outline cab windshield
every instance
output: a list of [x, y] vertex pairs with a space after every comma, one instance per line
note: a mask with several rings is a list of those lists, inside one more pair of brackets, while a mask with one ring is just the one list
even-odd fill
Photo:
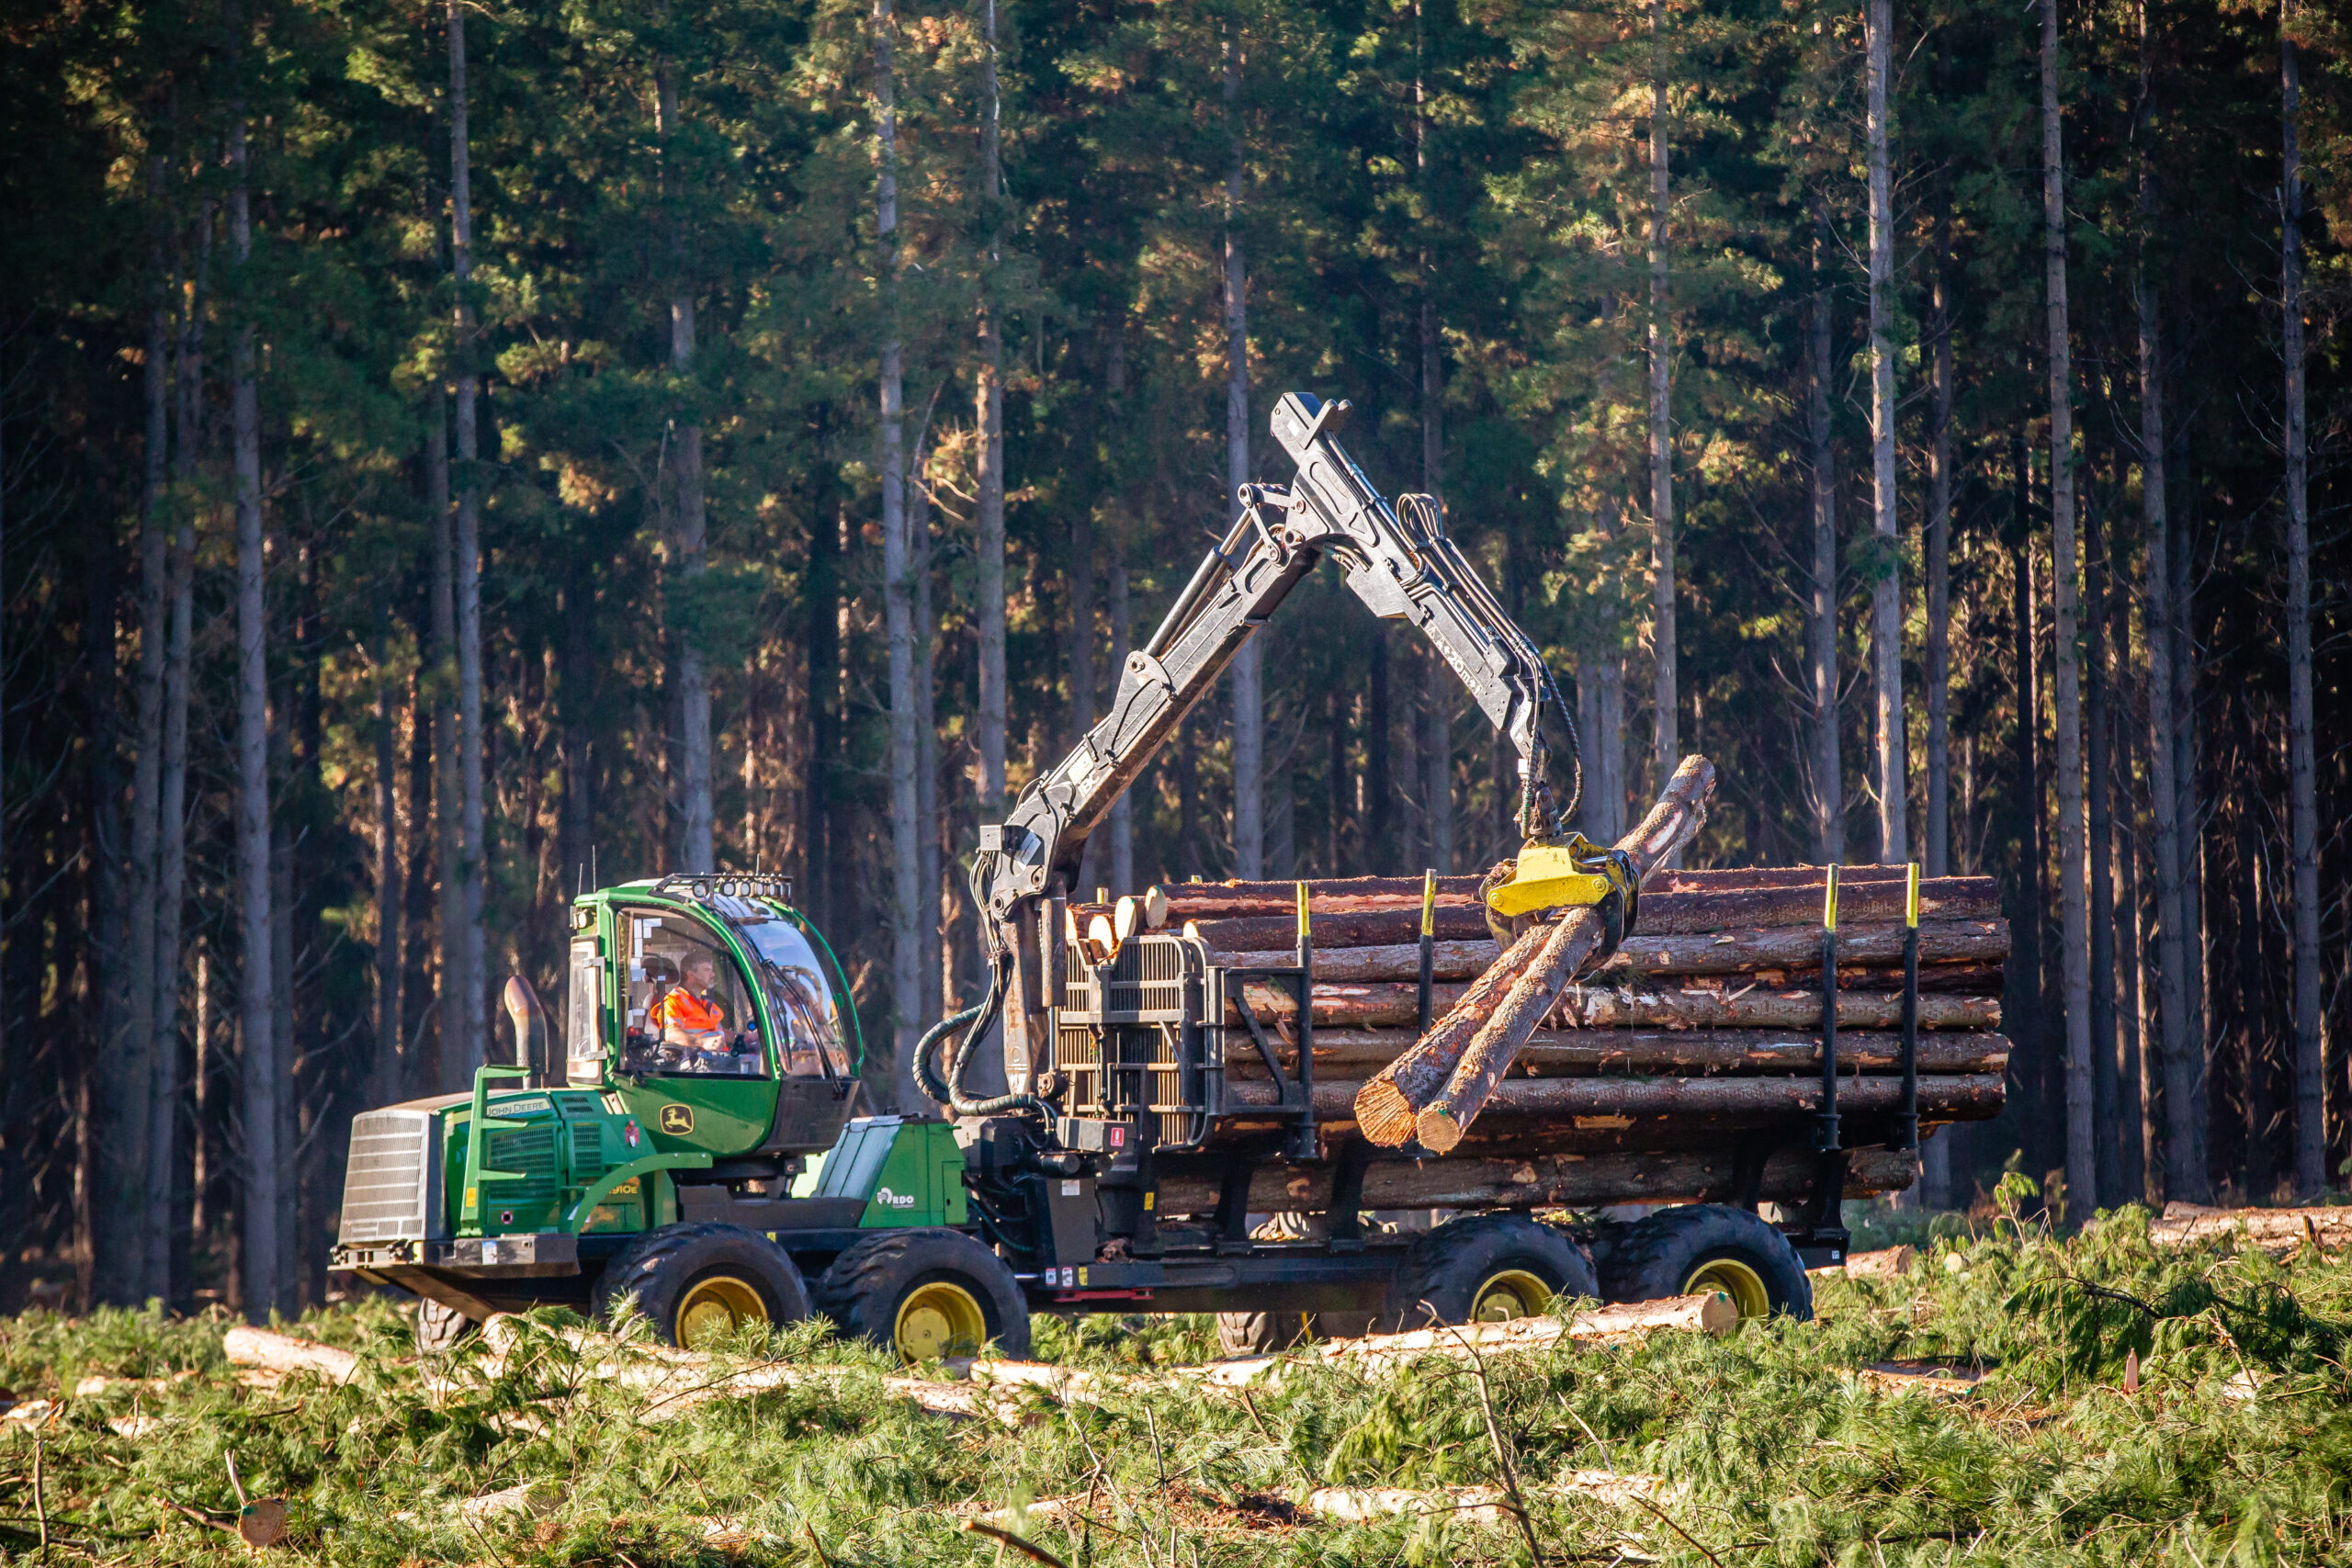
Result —
[[756, 960], [754, 966], [782, 1032], [779, 1056], [784, 1072], [797, 1076], [846, 1077], [854, 1071], [833, 992], [819, 953], [798, 925], [757, 902], [724, 896], [709, 899], [710, 906], [729, 922]]

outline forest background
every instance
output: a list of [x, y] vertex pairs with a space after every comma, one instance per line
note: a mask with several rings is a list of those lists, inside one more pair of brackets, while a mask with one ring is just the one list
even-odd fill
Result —
[[[976, 923], [961, 883], [977, 830], [1101, 713], [1121, 666], [1227, 522], [1235, 481], [1286, 479], [1263, 423], [1286, 389], [1353, 400], [1349, 443], [1385, 491], [1424, 490], [1567, 683], [1584, 735], [1587, 832], [1612, 836], [1679, 750], [1710, 752], [1724, 786], [1696, 863], [1899, 860], [1999, 878], [2012, 922], [2009, 1111], [1932, 1145], [1926, 1200], [1961, 1204], [2007, 1164], [2074, 1216], [2132, 1198], [2263, 1199], [2342, 1180], [2347, 1148], [2346, 547], [2346, 51], [2335, 4], [1781, 0], [1233, 0], [1233, 4], [207, 0], [174, 6], [13, 1], [0, 11], [0, 1295], [288, 1308], [320, 1300], [350, 1115], [457, 1085], [507, 1049], [491, 999], [514, 972], [560, 1009], [566, 900], [581, 884], [708, 866], [786, 872], [854, 980], [875, 1103], [898, 1100], [910, 1032], [973, 988]], [[1329, 571], [1311, 579], [1096, 839], [1084, 881], [1125, 893], [1164, 879], [1465, 869], [1510, 852], [1509, 758], [1409, 629], [1372, 621]]]

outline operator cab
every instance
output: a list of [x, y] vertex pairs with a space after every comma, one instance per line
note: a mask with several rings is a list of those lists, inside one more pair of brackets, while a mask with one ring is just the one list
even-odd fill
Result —
[[861, 1054], [838, 964], [791, 905], [788, 886], [780, 877], [672, 877], [610, 887], [576, 902], [566, 1040], [568, 1082], [607, 1089], [639, 1118], [657, 1148], [707, 1151], [720, 1157], [825, 1148], [852, 1110]]

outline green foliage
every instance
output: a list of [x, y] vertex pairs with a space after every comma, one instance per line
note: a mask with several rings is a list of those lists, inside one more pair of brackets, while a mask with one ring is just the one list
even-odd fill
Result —
[[[967, 1563], [976, 1557], [951, 1508], [1011, 1506], [1093, 1490], [1095, 1524], [1038, 1514], [1015, 1528], [1073, 1564], [1310, 1564], [1523, 1561], [1516, 1529], [1443, 1516], [1278, 1528], [1268, 1497], [1319, 1484], [1420, 1488], [1495, 1483], [1498, 1472], [1468, 1363], [1439, 1358], [1374, 1376], [1342, 1365], [1303, 1366], [1244, 1400], [1182, 1377], [1065, 1406], [1033, 1393], [1020, 1425], [945, 1421], [891, 1393], [880, 1359], [808, 1326], [744, 1336], [727, 1358], [832, 1368], [838, 1382], [706, 1404], [673, 1423], [638, 1425], [644, 1402], [567, 1342], [570, 1313], [533, 1312], [497, 1367], [477, 1337], [419, 1376], [398, 1309], [377, 1300], [308, 1319], [301, 1331], [359, 1349], [361, 1374], [342, 1388], [300, 1376], [270, 1392], [230, 1382], [218, 1348], [223, 1323], [112, 1311], [73, 1321], [40, 1313], [0, 1324], [0, 1365], [19, 1400], [68, 1393], [83, 1378], [200, 1376], [73, 1397], [42, 1420], [0, 1426], [0, 1460], [16, 1496], [0, 1526], [10, 1552], [32, 1551], [45, 1514], [53, 1551], [134, 1563], [247, 1561], [243, 1547], [164, 1506], [233, 1514], [228, 1456], [253, 1495], [284, 1495], [292, 1512], [287, 1559], [358, 1564]], [[1938, 1237], [1911, 1276], [1822, 1283], [1820, 1322], [1750, 1327], [1720, 1342], [1674, 1334], [1619, 1348], [1487, 1359], [1482, 1371], [1548, 1560], [1634, 1550], [1668, 1563], [1934, 1564], [1961, 1560], [2066, 1564], [2335, 1563], [2352, 1493], [2351, 1260], [2150, 1247], [2144, 1212], [2126, 1211], [2064, 1242], [2032, 1229]], [[1040, 1354], [1106, 1372], [1161, 1370], [1204, 1359], [1215, 1341], [1204, 1318], [1041, 1320]], [[1967, 1395], [1936, 1398], [1858, 1376], [1851, 1369], [1896, 1358], [1985, 1373]], [[1564, 1471], [1602, 1469], [1666, 1478], [1653, 1508], [1546, 1488]], [[562, 1496], [544, 1517], [460, 1517], [458, 1501], [526, 1482], [560, 1483]], [[38, 1512], [29, 1487], [36, 1440], [44, 1472]]]

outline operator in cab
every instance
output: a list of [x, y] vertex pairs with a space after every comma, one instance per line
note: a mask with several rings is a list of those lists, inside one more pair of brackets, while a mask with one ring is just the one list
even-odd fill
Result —
[[711, 956], [697, 953], [687, 958], [683, 970], [683, 982], [667, 992], [657, 1005], [655, 1021], [664, 1045], [716, 1056], [730, 1050], [724, 1006], [713, 994], [717, 965]]

